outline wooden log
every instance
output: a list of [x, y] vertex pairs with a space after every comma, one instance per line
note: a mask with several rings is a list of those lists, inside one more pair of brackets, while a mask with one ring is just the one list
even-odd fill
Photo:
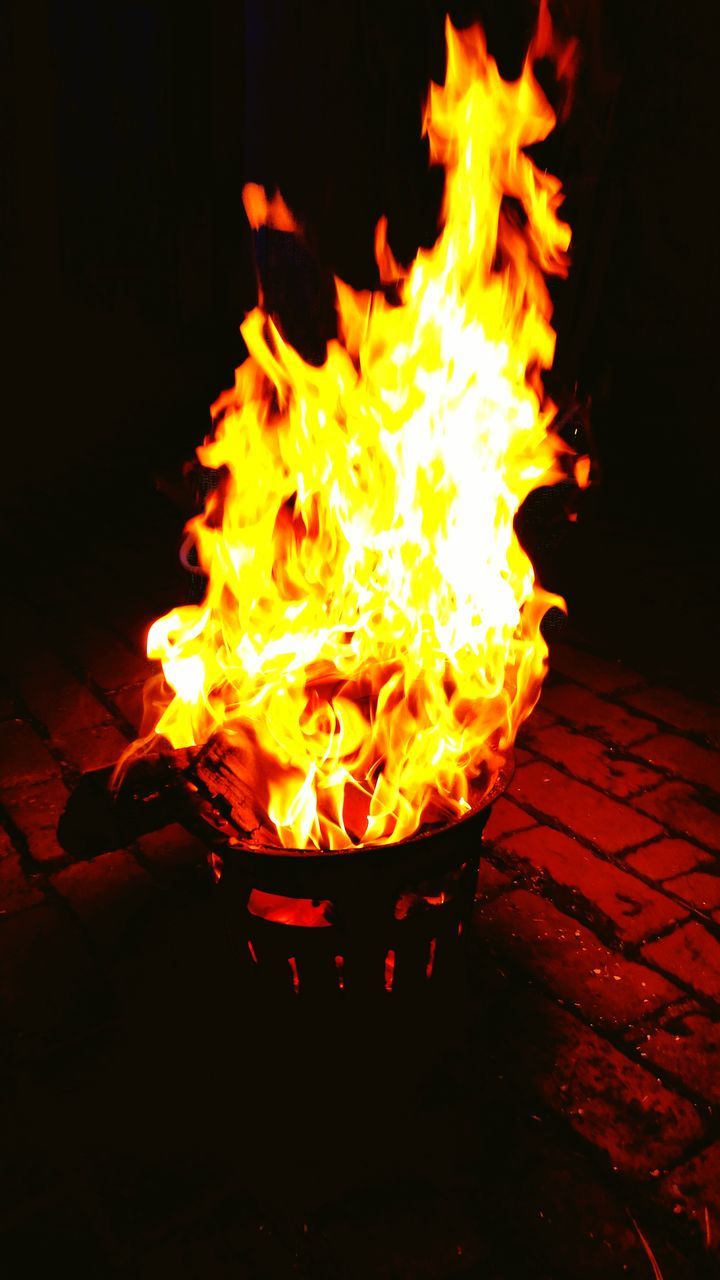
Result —
[[228, 745], [222, 736], [216, 734], [200, 752], [193, 763], [192, 771], [216, 804], [240, 834], [257, 838], [270, 835], [266, 816], [258, 798], [254, 771], [244, 752]]

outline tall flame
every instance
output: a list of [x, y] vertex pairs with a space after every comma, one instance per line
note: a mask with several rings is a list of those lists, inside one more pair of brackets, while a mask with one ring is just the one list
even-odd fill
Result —
[[[432, 161], [444, 165], [446, 181], [439, 238], [404, 270], [393, 260], [382, 219], [375, 237], [381, 281], [393, 283], [392, 302], [381, 292], [358, 292], [336, 279], [339, 331], [321, 368], [306, 363], [259, 304], [241, 325], [249, 356], [236, 373], [235, 385], [213, 405], [214, 434], [197, 452], [201, 463], [222, 473], [204, 513], [189, 523], [209, 585], [203, 604], [178, 607], [151, 626], [147, 653], [162, 663], [159, 709], [146, 744], [159, 734], [179, 749], [223, 734], [228, 749], [239, 752], [259, 802], [284, 847], [333, 848], [401, 840], [425, 822], [466, 812], [470, 781], [487, 790], [507, 757], [518, 727], [538, 698], [548, 655], [539, 622], [554, 599], [541, 590], [513, 528], [514, 516], [531, 489], [560, 479], [560, 442], [548, 431], [556, 409], [544, 393], [540, 372], [552, 363], [555, 339], [544, 273], [565, 274], [570, 230], [559, 218], [560, 182], [534, 165], [524, 148], [547, 137], [555, 117], [533, 74], [532, 59], [549, 48], [546, 10], [518, 82], [503, 81], [479, 27], [460, 32], [447, 21], [446, 84], [430, 88], [424, 122]], [[252, 186], [244, 194], [250, 222], [291, 231], [294, 219], [282, 200]]]

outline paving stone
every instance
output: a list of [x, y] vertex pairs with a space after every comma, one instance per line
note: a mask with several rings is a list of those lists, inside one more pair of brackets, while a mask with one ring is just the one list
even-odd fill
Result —
[[547, 1013], [548, 1034], [553, 1050], [552, 1067], [538, 1083], [545, 1102], [568, 1119], [575, 1130], [596, 1147], [606, 1152], [614, 1168], [635, 1177], [646, 1177], [657, 1168], [663, 1169], [679, 1158], [702, 1134], [701, 1121], [694, 1107], [660, 1083], [649, 1071], [627, 1058], [612, 1045], [565, 1011], [549, 1006]]
[[491, 843], [499, 841], [507, 834], [536, 825], [536, 820], [522, 809], [504, 797], [501, 797], [493, 803], [490, 815], [483, 833], [483, 840]]
[[68, 642], [89, 676], [104, 690], [112, 690], [144, 681], [155, 667], [147, 658], [107, 629], [85, 620], [78, 626], [74, 626]]
[[527, 804], [544, 815], [553, 818], [594, 844], [604, 852], [613, 854], [662, 834], [657, 824], [630, 808], [582, 783], [567, 777], [552, 766], [544, 763], [536, 763], [518, 770], [511, 785], [511, 796], [522, 804]]
[[483, 901], [512, 886], [512, 879], [493, 865], [485, 858], [481, 858], [476, 889], [476, 900]]
[[12, 720], [0, 723], [0, 788], [11, 788], [22, 783], [33, 782], [60, 776], [60, 767], [48, 750], [44, 742], [28, 724], [18, 720]]
[[20, 682], [20, 691], [23, 699], [33, 716], [47, 727], [53, 737], [66, 733], [70, 733], [107, 722], [109, 715], [107, 710], [84, 685], [77, 680], [58, 659], [53, 657], [47, 660], [41, 671], [37, 671]]
[[720, 1187], [720, 1141], [717, 1141], [690, 1160], [672, 1171], [664, 1181], [661, 1192], [663, 1199], [676, 1210], [683, 1212], [687, 1217], [694, 1221], [707, 1248], [714, 1253], [720, 1253], [720, 1199], [717, 1192]]
[[668, 782], [658, 789], [635, 798], [635, 805], [671, 829], [681, 832], [713, 849], [720, 851], [720, 816], [707, 806], [701, 803], [692, 788], [681, 782]]
[[523, 722], [517, 734], [516, 739], [516, 744], [523, 744], [527, 736], [532, 736], [533, 733], [538, 732], [545, 727], [549, 727], [557, 723], [553, 716], [539, 705], [536, 705], [528, 719]]
[[612, 745], [628, 746], [656, 732], [656, 725], [651, 721], [635, 715], [624, 708], [619, 707], [574, 684], [569, 683], [551, 687], [543, 691], [541, 707], [570, 722], [575, 728], [598, 734]]
[[614, 925], [620, 937], [627, 941], [638, 942], [685, 917], [688, 913], [664, 894], [659, 893], [625, 871], [601, 859], [570, 838], [548, 827], [538, 827], [506, 838], [503, 847], [505, 851], [547, 874], [558, 884], [566, 887], [581, 895], [591, 907], [599, 909]]
[[643, 955], [654, 964], [681, 980], [689, 987], [720, 1002], [720, 942], [697, 921], [691, 921], [677, 929], [667, 937], [646, 945], [643, 949]]
[[701, 865], [712, 862], [712, 856], [695, 844], [681, 839], [663, 838], [649, 844], [627, 856], [624, 864], [648, 878], [661, 882], [694, 869]]
[[713, 911], [720, 908], [720, 873], [715, 875], [702, 872], [695, 872], [688, 875], [677, 877], [666, 882], [666, 887], [685, 901], [701, 911]]
[[129, 741], [112, 725], [105, 725], [64, 735], [57, 740], [57, 744], [64, 758], [73, 766], [83, 772], [95, 770], [116, 763]]
[[114, 692], [110, 695], [111, 699], [121, 716], [139, 733], [143, 715], [143, 696], [144, 684], [128, 687]]
[[526, 745], [552, 761], [562, 765], [577, 778], [590, 783], [616, 798], [625, 798], [663, 781], [661, 775], [634, 762], [618, 757], [613, 750], [597, 740], [559, 725], [554, 725], [530, 736]]
[[138, 843], [143, 855], [151, 864], [159, 869], [169, 871], [206, 865], [208, 860], [208, 849], [204, 843], [189, 833], [179, 824], [173, 824], [160, 830], [140, 837]]
[[608, 1155], [613, 1168], [636, 1178], [646, 1178], [654, 1169], [664, 1169], [680, 1157], [703, 1134], [701, 1121], [692, 1103], [672, 1092], [653, 1075], [566, 1011], [544, 1002], [543, 1035], [546, 1042], [533, 1056], [539, 1064], [537, 1083], [543, 1102], [564, 1117], [583, 1138]]
[[672, 734], [663, 734], [638, 745], [635, 749], [636, 753], [652, 763], [669, 770], [676, 776], [694, 784], [707, 787], [720, 793], [720, 752], [699, 746], [685, 738]]
[[499, 957], [512, 960], [534, 976], [539, 976], [558, 997], [575, 1006], [591, 1021], [616, 1028], [634, 1022], [679, 996], [679, 989], [654, 971], [610, 951], [586, 928], [539, 896], [526, 890], [514, 890], [475, 910], [475, 934], [482, 944], [491, 943]]
[[619, 660], [611, 661], [563, 643], [555, 642], [550, 644], [550, 663], [551, 669], [599, 694], [610, 694], [637, 685], [642, 680], [638, 673], [622, 665]]
[[43, 901], [43, 896], [39, 888], [34, 885], [22, 869], [19, 855], [4, 832], [0, 829], [0, 916], [8, 915], [25, 908], [37, 905]]
[[130, 853], [116, 850], [89, 861], [74, 864], [52, 876], [52, 885], [65, 897], [101, 944], [112, 949], [125, 936], [128, 930], [145, 911], [154, 896], [154, 886], [147, 873]]
[[68, 856], [57, 842], [56, 834], [58, 822], [68, 800], [69, 792], [60, 778], [15, 788], [2, 794], [2, 803], [13, 822], [23, 834], [30, 853], [35, 860], [43, 863]]
[[720, 711], [718, 707], [691, 699], [673, 690], [663, 687], [655, 686], [623, 697], [623, 702], [641, 712], [655, 718], [683, 731], [701, 734], [715, 741], [720, 741]]
[[655, 1067], [669, 1072], [711, 1104], [720, 1104], [720, 1022], [712, 1019], [695, 1004], [679, 1010], [668, 1010], [658, 1016], [657, 1026], [632, 1034], [629, 1038], [642, 1056]]

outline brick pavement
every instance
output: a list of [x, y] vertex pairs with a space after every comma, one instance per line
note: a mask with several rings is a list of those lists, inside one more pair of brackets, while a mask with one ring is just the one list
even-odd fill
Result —
[[[717, 709], [578, 647], [560, 642], [540, 707], [522, 731], [518, 766], [506, 796], [497, 802], [488, 826], [475, 915], [475, 945], [517, 993], [529, 1027], [525, 1055], [534, 1117], [566, 1133], [573, 1160], [587, 1161], [588, 1180], [611, 1178], [613, 1204], [622, 1202], [660, 1244], [679, 1276], [700, 1274], [697, 1267], [720, 1246], [720, 909], [720, 716]], [[177, 825], [86, 861], [70, 858], [56, 842], [55, 829], [66, 797], [81, 772], [113, 761], [138, 722], [145, 671], [132, 572], [121, 558], [94, 570], [95, 592], [79, 579], [74, 590], [47, 581], [38, 596], [43, 606], [16, 603], [14, 636], [4, 635], [4, 690], [0, 706], [0, 956], [8, 992], [5, 1032], [14, 1040], [16, 1064], [37, 1062], [101, 1023], [114, 1003], [104, 993], [143, 930], [152, 930], [167, 901], [191, 899], [205, 851]], [[295, 1261], [313, 1253], [304, 1225], [299, 1236], [272, 1227], [242, 1247]], [[338, 1221], [319, 1213], [316, 1245], [329, 1275]], [[630, 1274], [646, 1274], [647, 1259], [626, 1219], [620, 1233], [631, 1258]], [[153, 1250], [175, 1256], [165, 1239], [155, 1235], [135, 1274], [152, 1274]], [[426, 1246], [460, 1257], [447, 1232]], [[482, 1244], [468, 1235], [465, 1256], [480, 1266]], [[99, 590], [111, 571], [116, 591]], [[52, 591], [65, 600], [62, 617]], [[543, 1027], [534, 1044], [532, 1025]]]

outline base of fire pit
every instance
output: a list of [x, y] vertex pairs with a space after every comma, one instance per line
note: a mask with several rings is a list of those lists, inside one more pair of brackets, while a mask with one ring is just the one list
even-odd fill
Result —
[[429, 830], [394, 844], [328, 852], [268, 848], [237, 838], [210, 805], [195, 794], [186, 821], [212, 850], [230, 952], [228, 961], [252, 970], [256, 980], [273, 993], [328, 998], [407, 996], [438, 988], [456, 978], [474, 901], [482, 834], [493, 801], [507, 785], [511, 772], [510, 766], [471, 812], [449, 825]]

